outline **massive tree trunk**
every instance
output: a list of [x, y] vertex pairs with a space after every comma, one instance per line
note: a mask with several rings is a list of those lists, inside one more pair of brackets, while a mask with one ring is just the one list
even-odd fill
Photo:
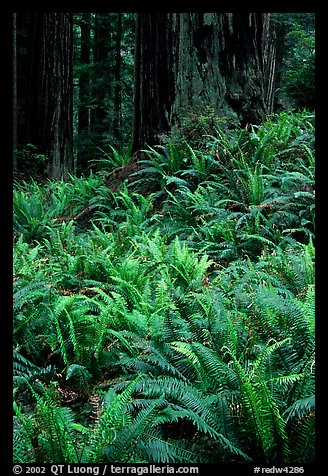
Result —
[[167, 132], [172, 125], [181, 123], [190, 110], [200, 115], [210, 108], [226, 127], [245, 126], [249, 123], [258, 123], [271, 109], [273, 83], [267, 81], [274, 73], [273, 58], [268, 59], [268, 50], [273, 55], [274, 51], [268, 49], [269, 31], [269, 14], [261, 13], [139, 13], [137, 21], [137, 58], [135, 82], [133, 149], [137, 150], [147, 144], [157, 143], [159, 134]]
[[73, 139], [72, 128], [73, 118], [72, 95], [72, 13], [35, 13], [30, 15], [32, 28], [29, 55], [30, 80], [29, 84], [27, 118], [28, 141], [38, 147], [38, 152], [49, 156], [49, 176], [53, 179], [66, 179], [73, 169]]

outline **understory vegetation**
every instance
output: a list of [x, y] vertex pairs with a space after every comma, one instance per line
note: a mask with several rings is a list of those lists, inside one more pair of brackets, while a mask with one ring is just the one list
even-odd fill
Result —
[[104, 180], [130, 164], [125, 154], [121, 156], [113, 148], [87, 177], [73, 177], [67, 182], [16, 182], [14, 192], [14, 461], [22, 463], [109, 462], [137, 463], [220, 462], [303, 463], [314, 460], [315, 418], [315, 270], [314, 114], [307, 111], [274, 114], [258, 127], [202, 135], [190, 141], [167, 136], [160, 147], [146, 148], [133, 175], [113, 188]]

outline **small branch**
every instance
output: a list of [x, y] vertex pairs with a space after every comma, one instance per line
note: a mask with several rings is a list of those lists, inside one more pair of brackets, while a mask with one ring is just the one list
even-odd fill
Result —
[[74, 217], [73, 218], [74, 221], [77, 221], [81, 218], [88, 214], [91, 210], [91, 206], [88, 206], [84, 209]]

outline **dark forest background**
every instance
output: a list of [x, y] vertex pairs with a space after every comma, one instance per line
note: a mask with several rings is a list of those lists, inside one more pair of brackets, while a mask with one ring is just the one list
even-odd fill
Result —
[[[209, 127], [217, 122], [231, 128], [261, 121], [266, 114], [283, 110], [314, 107], [314, 69], [315, 21], [314, 14], [300, 13], [254, 14], [254, 29], [245, 30], [249, 14], [147, 14], [124, 13], [38, 14], [17, 13], [14, 18], [14, 166], [17, 172], [61, 177], [69, 172], [79, 175], [87, 173], [93, 160], [107, 155], [113, 146], [117, 151], [128, 154], [160, 141], [160, 134], [172, 133], [179, 128], [188, 136], [197, 117], [201, 116]], [[256, 42], [254, 51], [248, 47], [254, 41]], [[58, 169], [54, 165], [55, 160], [61, 164]], [[219, 59], [219, 69], [213, 66]]]

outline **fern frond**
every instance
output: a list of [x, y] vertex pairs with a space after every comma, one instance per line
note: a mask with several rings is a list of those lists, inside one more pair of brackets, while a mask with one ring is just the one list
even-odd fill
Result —
[[304, 418], [305, 416], [311, 412], [314, 412], [315, 408], [315, 396], [313, 395], [308, 396], [310, 397], [303, 398], [294, 402], [285, 412], [287, 422], [295, 418], [300, 419]]
[[141, 382], [140, 391], [149, 397], [156, 398], [160, 395], [164, 395], [165, 399], [174, 410], [178, 410], [183, 417], [192, 422], [199, 431], [209, 436], [211, 439], [218, 440], [227, 451], [239, 456], [248, 461], [249, 457], [237, 446], [220, 432], [220, 424], [211, 407], [207, 398], [200, 393], [194, 386], [176, 379], [168, 377], [158, 377], [148, 381]]
[[79, 389], [80, 389], [84, 388], [89, 380], [90, 380], [91, 376], [90, 372], [85, 368], [87, 367], [77, 364], [72, 364], [67, 368], [66, 373], [66, 380], [72, 382], [72, 380]]
[[14, 311], [19, 310], [26, 304], [38, 299], [42, 297], [47, 293], [49, 293], [49, 282], [45, 281], [40, 282], [35, 282], [22, 287], [13, 294], [13, 303], [14, 301], [13, 307]]
[[85, 451], [84, 458], [88, 458], [88, 462], [101, 462], [105, 461], [105, 452], [107, 447], [115, 442], [117, 434], [128, 421], [131, 421], [131, 415], [127, 414], [126, 411], [127, 406], [132, 396], [143, 376], [139, 375], [134, 381], [130, 382], [128, 386], [118, 395], [112, 390], [108, 391], [105, 399], [107, 401], [102, 413], [93, 431], [91, 432], [89, 444]]
[[131, 453], [137, 453], [139, 443], [144, 437], [147, 429], [152, 426], [155, 415], [158, 411], [158, 407], [162, 405], [163, 399], [162, 397], [151, 402], [137, 414], [137, 415], [129, 424], [128, 428], [124, 429], [117, 434], [114, 442], [106, 448], [105, 452], [107, 461], [112, 462], [119, 462], [117, 461], [126, 462], [131, 457]]
[[32, 417], [27, 415], [23, 414], [17, 403], [14, 400], [13, 405], [13, 409], [17, 419], [13, 421], [14, 425], [13, 432], [13, 461], [17, 463], [34, 462], [36, 457], [35, 452], [35, 429], [34, 429]]
[[13, 357], [13, 381], [15, 385], [19, 385], [19, 383], [23, 383], [27, 380], [30, 382], [34, 380], [42, 377], [51, 376], [53, 369], [51, 365], [49, 365], [43, 368], [36, 365], [17, 351], [14, 348]]
[[179, 342], [173, 342], [171, 345], [176, 351], [186, 356], [196, 373], [197, 377], [194, 381], [195, 385], [202, 389], [205, 394], [208, 392], [213, 393], [217, 391], [222, 391], [226, 388], [227, 368], [218, 355], [210, 349], [199, 343], [195, 342], [191, 343]]
[[34, 450], [33, 445], [31, 440], [25, 433], [24, 429], [19, 421], [18, 422], [14, 417], [13, 438], [12, 442], [13, 446], [12, 457], [13, 463], [30, 463], [35, 461]]
[[16, 404], [14, 408], [19, 419], [25, 427], [27, 432], [36, 444], [34, 455], [36, 459], [35, 462], [40, 460], [51, 463], [68, 462], [79, 462], [79, 455], [76, 443], [75, 432], [73, 426], [74, 418], [72, 410], [66, 407], [59, 407], [53, 398], [52, 389], [43, 389], [44, 394], [40, 396], [31, 386], [28, 382], [26, 383], [37, 403], [34, 416], [29, 418], [23, 415]]
[[183, 447], [183, 443], [181, 440], [175, 441], [172, 440], [168, 441], [159, 436], [159, 434], [152, 429], [150, 429], [145, 432], [145, 439], [139, 443], [138, 448], [142, 455], [146, 457], [149, 462], [165, 464], [170, 463], [194, 463], [201, 462], [200, 456], [190, 449]]
[[310, 463], [314, 461], [315, 455], [315, 443], [316, 431], [315, 422], [314, 397], [312, 396], [302, 401], [296, 402], [292, 411], [293, 416], [289, 421], [289, 429], [293, 455], [293, 459], [299, 463]]
[[[246, 416], [253, 423], [248, 429], [253, 432], [253, 437], [258, 447], [257, 450], [262, 454], [262, 458], [266, 461], [272, 459], [286, 461], [289, 454], [285, 424], [285, 422], [280, 414], [278, 404], [273, 398], [263, 374], [263, 370], [257, 369], [245, 369], [237, 359], [230, 353], [238, 379], [240, 387], [240, 392], [243, 406]], [[276, 346], [271, 349], [275, 350]]]
[[169, 343], [155, 342], [150, 342], [140, 348], [140, 354], [131, 358], [122, 358], [122, 364], [134, 369], [139, 372], [149, 373], [155, 376], [166, 375], [178, 378], [182, 380], [186, 380], [186, 378], [183, 374], [179, 361], [174, 359], [174, 354]]

